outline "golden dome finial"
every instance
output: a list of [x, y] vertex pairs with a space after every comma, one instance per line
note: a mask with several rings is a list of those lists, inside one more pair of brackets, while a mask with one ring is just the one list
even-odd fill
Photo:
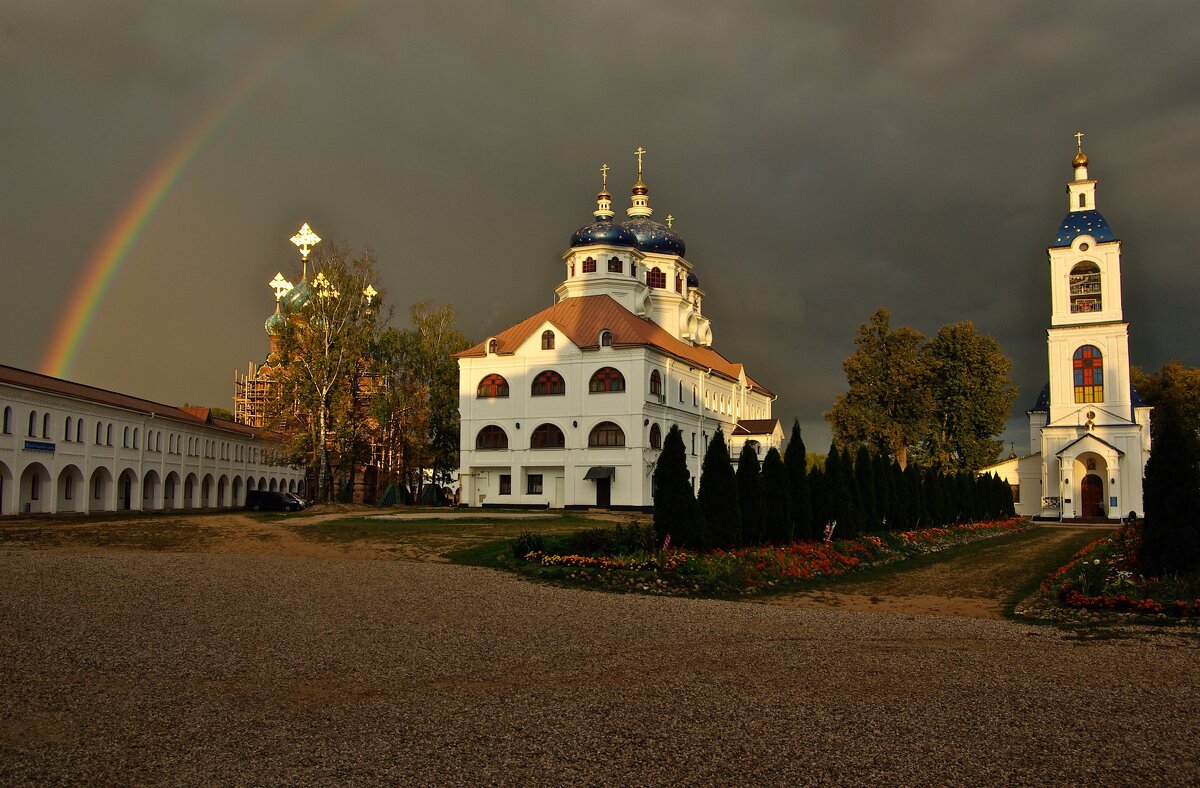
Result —
[[1088, 158], [1082, 149], [1082, 139], [1085, 135], [1080, 131], [1075, 133], [1075, 137], [1077, 142], [1077, 152], [1073, 160], [1073, 166], [1077, 168], [1080, 167], [1086, 167], [1088, 164]]
[[602, 176], [602, 187], [598, 196], [607, 197], [611, 197], [611, 196], [607, 189], [607, 174], [610, 168], [606, 163], [602, 163], [600, 169]]

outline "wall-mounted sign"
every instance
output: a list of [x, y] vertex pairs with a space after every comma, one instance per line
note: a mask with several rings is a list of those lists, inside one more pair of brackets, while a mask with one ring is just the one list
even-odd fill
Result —
[[31, 451], [40, 451], [53, 453], [55, 450], [56, 444], [52, 442], [31, 440], [24, 440], [24, 449]]

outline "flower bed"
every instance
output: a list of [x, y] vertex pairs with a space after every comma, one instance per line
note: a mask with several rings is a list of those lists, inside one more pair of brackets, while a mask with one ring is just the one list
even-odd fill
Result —
[[1141, 575], [1138, 559], [1141, 543], [1141, 521], [1124, 525], [1115, 535], [1099, 538], [1078, 551], [1069, 562], [1051, 573], [1041, 585], [1042, 596], [1057, 601], [1068, 608], [1085, 610], [1182, 617], [1200, 616], [1200, 597], [1196, 599], [1200, 578], [1147, 578]]
[[958, 545], [1024, 530], [1031, 525], [1020, 518], [860, 537], [856, 539], [830, 542], [799, 542], [783, 547], [756, 547], [700, 553], [678, 550], [610, 556], [559, 555], [533, 549], [524, 555], [525, 562], [541, 567], [565, 567], [583, 571], [566, 577], [578, 580], [600, 575], [604, 585], [613, 586], [623, 575], [628, 589], [673, 593], [752, 593], [774, 587], [789, 586], [824, 577], [834, 577], [865, 568], [942, 550]]

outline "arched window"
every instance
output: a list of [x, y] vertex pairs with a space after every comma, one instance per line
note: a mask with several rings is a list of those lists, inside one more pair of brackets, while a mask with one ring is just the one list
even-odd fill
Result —
[[612, 332], [606, 329], [601, 332], [600, 337], [600, 345], [604, 347], [611, 347], [613, 343]]
[[96, 434], [95, 439], [96, 445], [101, 445], [102, 441], [102, 424], [99, 422], [97, 422], [96, 427]]
[[76, 423], [76, 433], [75, 440], [79, 443], [83, 443], [84, 426], [84, 422], [82, 418], [79, 418]]
[[175, 438], [174, 434], [170, 434], [168, 441], [168, 453], [172, 455], [175, 451], [174, 445], [175, 443]]
[[508, 448], [508, 440], [507, 435], [501, 427], [494, 425], [488, 425], [481, 429], [477, 436], [476, 445], [476, 450], [502, 450]]
[[42, 437], [48, 439], [50, 436], [50, 415], [48, 412], [43, 415], [42, 426]]
[[550, 423], [545, 423], [537, 427], [532, 433], [531, 438], [530, 448], [535, 449], [565, 448], [565, 436], [561, 429], [555, 425]]
[[611, 367], [605, 367], [596, 371], [591, 378], [589, 385], [589, 393], [621, 392], [625, 390], [625, 381], [623, 375], [617, 370]]
[[662, 379], [658, 370], [653, 370], [651, 374], [649, 384], [651, 395], [662, 395]]
[[623, 273], [623, 264], [620, 258], [613, 256], [608, 262], [608, 271], [614, 273]]
[[636, 278], [637, 274], [637, 266], [635, 262], [631, 262], [630, 267], [630, 276]]
[[1076, 403], [1083, 403], [1102, 402], [1104, 398], [1103, 393], [1103, 366], [1102, 355], [1097, 347], [1089, 345], [1084, 345], [1076, 350], [1073, 357], [1074, 391]]
[[661, 430], [658, 424], [651, 425], [649, 437], [650, 445], [651, 449], [662, 449], [662, 439]]
[[500, 375], [493, 373], [484, 377], [479, 384], [477, 390], [477, 398], [488, 398], [509, 397], [509, 385], [506, 379]]
[[1082, 192], [1079, 195], [1079, 208], [1086, 208], [1086, 194]]
[[37, 423], [37, 411], [31, 411], [29, 415], [28, 424], [28, 437], [36, 437], [37, 433], [36, 431]]
[[556, 396], [565, 394], [565, 382], [561, 375], [555, 371], [551, 370], [546, 370], [536, 375], [533, 381], [531, 391], [531, 396]]
[[555, 333], [551, 330], [547, 330], [542, 333], [541, 342], [541, 346], [543, 350], [555, 349]]
[[496, 354], [498, 349], [498, 341], [494, 338], [489, 340], [488, 345], [488, 353], [492, 354]]
[[1070, 309], [1071, 313], [1086, 313], [1100, 311], [1102, 307], [1101, 274], [1099, 267], [1093, 262], [1081, 262], [1072, 269], [1069, 276], [1069, 289]]
[[683, 280], [680, 274], [676, 274], [675, 279], [675, 291], [678, 293], [682, 293], [683, 289]]
[[161, 452], [161, 431], [155, 432], [155, 452]]
[[129, 439], [130, 429], [127, 425], [123, 429], [123, 435], [122, 448], [129, 448]]
[[650, 269], [647, 275], [647, 285], [652, 288], [664, 289], [666, 286], [666, 273], [655, 267]]
[[64, 433], [63, 440], [69, 443], [72, 439], [72, 417], [67, 416], [65, 420]]
[[139, 448], [139, 428], [135, 427], [133, 431], [133, 441], [132, 445], [135, 449]]
[[597, 269], [596, 261], [593, 258], [589, 257], [583, 261], [582, 268], [583, 273], [594, 273]]
[[606, 421], [598, 424], [590, 431], [588, 442], [589, 447], [623, 447], [625, 443], [624, 433], [616, 423]]
[[3, 434], [11, 434], [12, 409], [11, 406], [6, 406], [3, 411], [3, 420], [2, 427]]
[[112, 444], [113, 424], [109, 423], [106, 428], [106, 445], [111, 446]]

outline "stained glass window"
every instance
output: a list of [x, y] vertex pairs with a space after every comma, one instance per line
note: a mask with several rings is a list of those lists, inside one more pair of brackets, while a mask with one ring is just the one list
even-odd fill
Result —
[[1103, 365], [1102, 354], [1096, 346], [1086, 345], [1075, 350], [1073, 361], [1075, 403], [1083, 403], [1102, 402], [1104, 398], [1103, 393]]
[[589, 257], [583, 261], [582, 268], [583, 273], [594, 273], [596, 270], [596, 262], [593, 258]]
[[623, 375], [616, 369], [609, 367], [605, 367], [596, 371], [589, 382], [589, 392], [593, 393], [614, 392], [620, 392], [625, 390], [625, 381]]
[[477, 397], [482, 398], [509, 397], [509, 385], [506, 379], [500, 375], [493, 373], [483, 378], [478, 387], [477, 392]]
[[565, 384], [564, 380], [560, 374], [552, 370], [545, 370], [537, 375], [534, 379], [531, 392], [531, 396], [546, 396], [561, 395], [565, 394]]
[[649, 287], [654, 288], [662, 289], [666, 287], [666, 273], [656, 267], [649, 270], [647, 277], [647, 283]]

